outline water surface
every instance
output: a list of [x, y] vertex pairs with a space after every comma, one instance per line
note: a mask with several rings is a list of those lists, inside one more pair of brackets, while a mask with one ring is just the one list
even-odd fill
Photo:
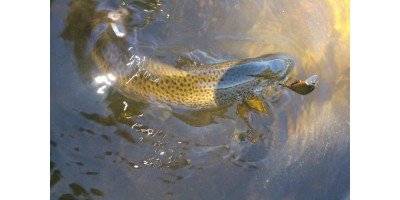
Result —
[[[188, 0], [108, 1], [73, 0], [69, 1], [51, 1], [51, 77], [51, 199], [349, 199], [349, 154], [350, 148], [349, 86], [349, 1], [317, 0], [298, 1], [236, 0], [209, 1], [205, 0], [193, 1]], [[285, 52], [296, 58], [300, 64], [295, 76], [305, 79], [308, 75], [319, 74], [318, 89], [305, 97], [287, 90], [279, 97], [269, 102], [273, 115], [261, 115], [254, 111], [250, 113], [250, 122], [258, 130], [239, 142], [238, 137], [245, 135], [248, 127], [236, 113], [236, 105], [210, 110], [193, 111], [128, 99], [105, 83], [96, 83], [95, 79], [102, 75], [90, 56], [91, 46], [96, 39], [96, 31], [101, 31], [107, 12], [124, 5], [134, 12], [131, 27], [137, 31], [128, 36], [143, 55], [178, 68], [195, 67], [224, 61], [255, 57], [272, 53]]]

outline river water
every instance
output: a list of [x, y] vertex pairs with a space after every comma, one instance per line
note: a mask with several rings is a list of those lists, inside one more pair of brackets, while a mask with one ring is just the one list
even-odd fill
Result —
[[[349, 1], [317, 0], [296, 1], [292, 0], [219, 0], [165, 0], [129, 1], [53, 0], [51, 4], [51, 139], [50, 174], [51, 199], [349, 199], [350, 185], [350, 54], [350, 33]], [[279, 97], [269, 101], [272, 114], [266, 115], [250, 112], [250, 123], [257, 129], [257, 134], [247, 134], [247, 125], [236, 113], [236, 105], [209, 110], [194, 110], [175, 109], [165, 105], [146, 102], [126, 98], [105, 82], [97, 81], [102, 75], [90, 55], [91, 46], [96, 39], [96, 31], [100, 31], [108, 12], [123, 6], [133, 11], [131, 24], [137, 30], [133, 38], [143, 54], [178, 68], [191, 67], [231, 60], [256, 57], [266, 54], [283, 52], [291, 55], [299, 61], [296, 77], [302, 79], [317, 73], [319, 82], [316, 89], [310, 95], [302, 96], [285, 89]], [[237, 139], [244, 135], [245, 139]]]

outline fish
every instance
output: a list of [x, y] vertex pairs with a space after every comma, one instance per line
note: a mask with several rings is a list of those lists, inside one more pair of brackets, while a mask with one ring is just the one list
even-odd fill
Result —
[[126, 37], [125, 28], [122, 23], [124, 16], [129, 14], [126, 10], [118, 10], [108, 16], [111, 20], [110, 24], [98, 37], [92, 48], [92, 57], [99, 67], [101, 72], [105, 74], [112, 74], [115, 78], [116, 88], [120, 93], [128, 98], [143, 100], [160, 102], [180, 106], [199, 109], [215, 108], [232, 104], [236, 102], [246, 102], [252, 105], [258, 105], [260, 99], [267, 99], [274, 96], [281, 88], [295, 86], [286, 83], [296, 65], [295, 59], [289, 55], [284, 53], [270, 54], [252, 58], [241, 59], [214, 64], [188, 69], [179, 69], [173, 66], [162, 63], [146, 57], [141, 57], [131, 51], [133, 45]]

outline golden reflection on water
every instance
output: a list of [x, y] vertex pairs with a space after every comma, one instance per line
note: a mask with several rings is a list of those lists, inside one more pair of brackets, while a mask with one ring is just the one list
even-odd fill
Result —
[[[234, 50], [239, 57], [255, 57], [261, 54], [267, 54], [273, 52], [285, 52], [291, 54], [299, 60], [300, 70], [296, 75], [303, 79], [312, 74], [318, 74], [319, 83], [315, 91], [304, 98], [294, 97], [292, 101], [300, 101], [304, 102], [295, 118], [288, 116], [288, 138], [300, 135], [306, 135], [314, 139], [309, 142], [317, 143], [315, 138], [322, 134], [321, 130], [328, 127], [332, 129], [328, 134], [343, 134], [343, 131], [348, 133], [348, 128], [338, 133], [335, 129], [343, 126], [348, 127], [349, 123], [349, 103], [350, 75], [349, 71], [350, 25], [349, 1], [329, 1], [309, 0], [300, 2], [286, 1], [272, 2], [266, 0], [253, 25], [245, 34], [251, 38], [256, 38], [256, 42], [246, 42], [230, 41], [221, 43], [227, 50], [236, 45], [241, 47]], [[348, 141], [349, 137], [345, 136], [339, 139]], [[288, 108], [289, 115], [296, 115], [292, 111]], [[252, 8], [241, 12], [253, 12]], [[306, 148], [310, 143], [303, 143]], [[299, 138], [291, 138], [295, 141]]]
[[[328, 45], [323, 48], [321, 52], [307, 52], [318, 60], [324, 60], [321, 64], [314, 61], [314, 65], [324, 64], [320, 66], [314, 66], [314, 70], [316, 70], [323, 76], [320, 76], [320, 85], [328, 84], [330, 93], [329, 98], [322, 102], [314, 101], [303, 107], [302, 115], [298, 118], [296, 131], [289, 131], [292, 133], [312, 133], [316, 134], [322, 129], [327, 127], [332, 129], [328, 134], [336, 134], [342, 130], [342, 127], [348, 127], [349, 123], [350, 80], [349, 68], [350, 62], [349, 44], [350, 30], [349, 1], [337, 1], [329, 0], [327, 8], [331, 9], [332, 16], [331, 20], [334, 28], [331, 32]], [[328, 91], [318, 91], [316, 95], [322, 95]], [[340, 138], [348, 141], [349, 137]], [[308, 63], [308, 66], [312, 66], [312, 64]], [[308, 68], [308, 71], [313, 70]], [[316, 123], [309, 123], [311, 121]], [[318, 97], [313, 98], [318, 99]]]
[[349, 40], [350, 32], [350, 0], [338, 1], [332, 0], [328, 0], [333, 11], [333, 14], [335, 19], [334, 28], [341, 34], [343, 39], [347, 41]]
[[[300, 56], [301, 62], [305, 69], [306, 73], [315, 73], [319, 75], [319, 86], [311, 96], [304, 98], [305, 103], [302, 107], [298, 117], [295, 122], [292, 121], [289, 126], [288, 133], [292, 140], [288, 142], [290, 146], [298, 150], [298, 155], [302, 155], [308, 149], [316, 146], [322, 149], [332, 148], [341, 149], [336, 145], [349, 144], [349, 131], [350, 119], [349, 114], [350, 92], [350, 75], [349, 71], [350, 63], [349, 42], [350, 38], [349, 9], [349, 1], [333, 1], [329, 0], [324, 13], [329, 13], [327, 24], [321, 24], [326, 26], [326, 38], [320, 41], [315, 39], [310, 44], [319, 45], [321, 48], [306, 48], [306, 52]], [[294, 141], [303, 141], [300, 145], [292, 142]]]

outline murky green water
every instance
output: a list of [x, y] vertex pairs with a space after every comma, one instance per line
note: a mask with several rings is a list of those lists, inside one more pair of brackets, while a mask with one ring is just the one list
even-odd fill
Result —
[[[350, 149], [349, 118], [349, 2], [307, 0], [303, 1], [230, 0], [222, 1], [195, 1], [165, 0], [99, 2], [87, 0], [76, 0], [66, 1], [56, 0], [51, 3], [51, 199], [345, 199], [349, 198], [349, 153]], [[96, 83], [95, 78], [102, 75], [90, 56], [91, 46], [96, 40], [96, 33], [101, 32], [108, 11], [125, 6], [134, 12], [130, 28], [135, 28], [135, 33], [128, 36], [143, 54], [178, 68], [260, 56], [269, 53], [285, 52], [298, 59], [301, 66], [297, 75], [301, 78], [318, 73], [319, 79], [317, 90], [306, 96], [301, 96], [287, 90], [280, 97], [270, 102], [273, 115], [262, 115], [251, 111], [250, 121], [259, 133], [249, 137], [247, 141], [237, 142], [237, 136], [246, 132], [248, 127], [236, 113], [236, 105], [210, 110], [193, 111], [173, 108], [163, 105], [127, 99], [105, 83]]]

